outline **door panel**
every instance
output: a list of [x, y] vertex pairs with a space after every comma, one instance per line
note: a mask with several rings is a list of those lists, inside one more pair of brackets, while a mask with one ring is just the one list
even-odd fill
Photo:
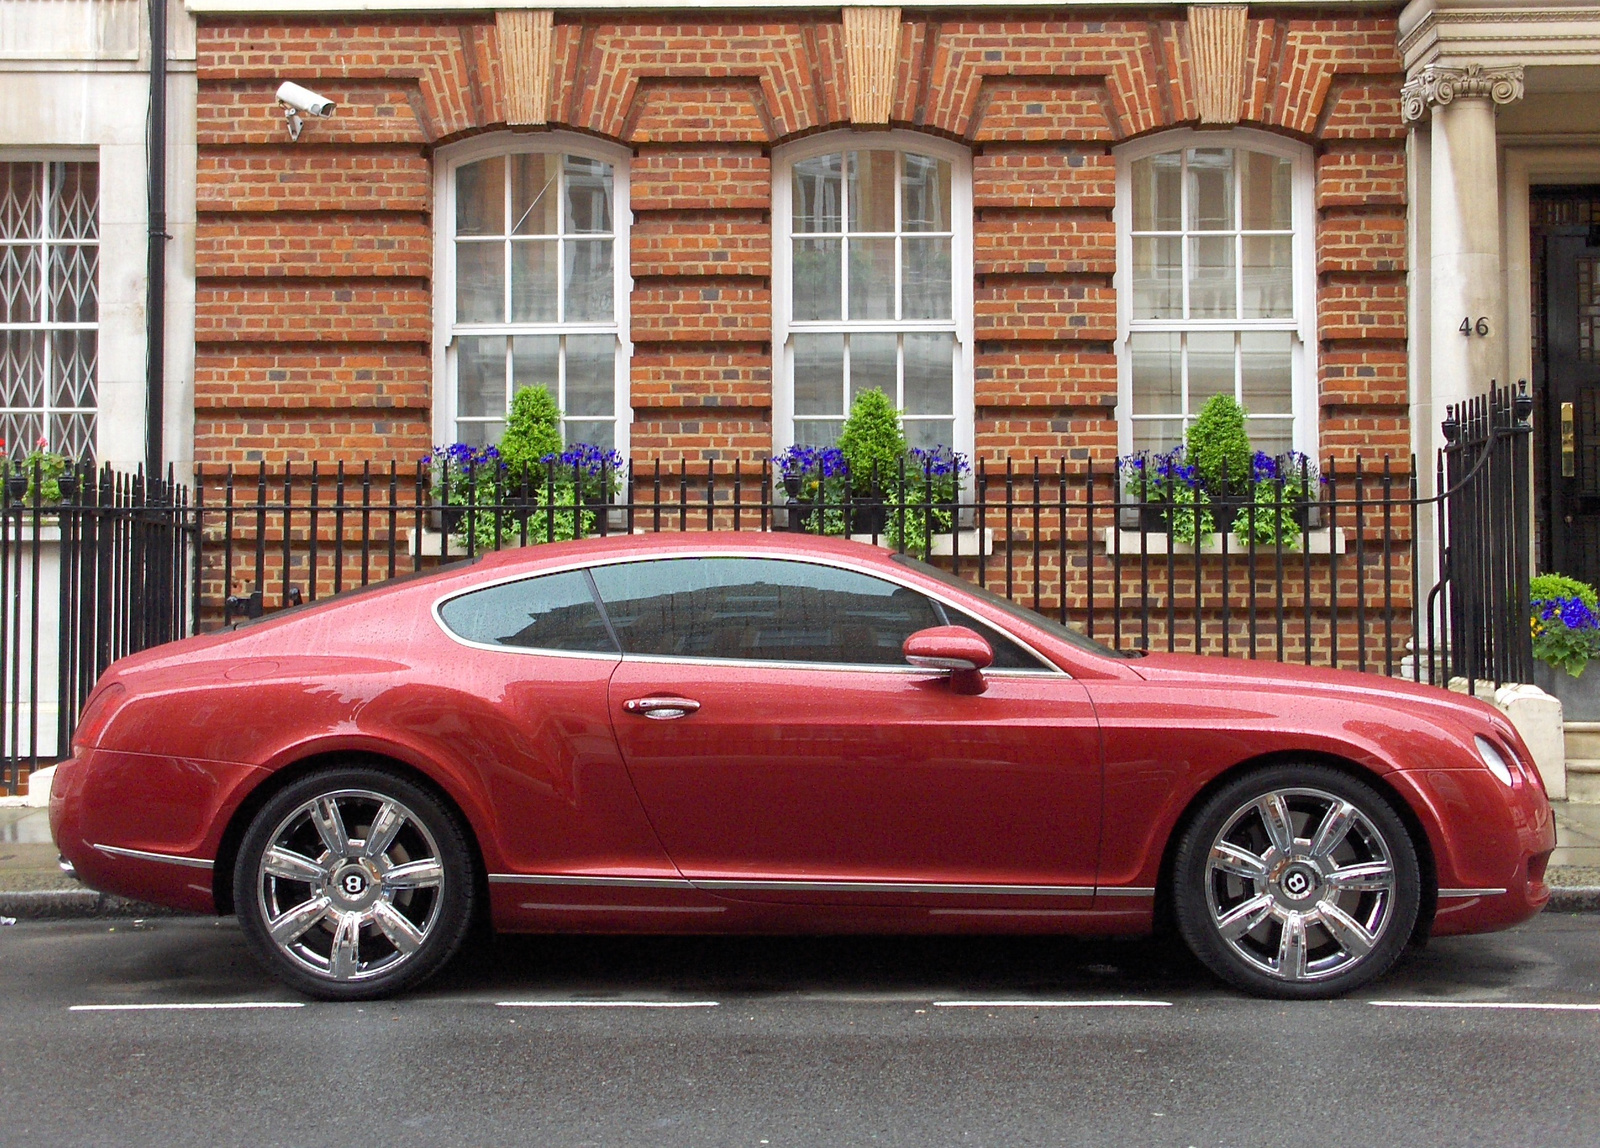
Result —
[[[1084, 687], [1063, 675], [989, 675], [987, 692], [972, 697], [953, 693], [944, 675], [898, 670], [672, 662], [626, 658], [611, 680], [610, 710], [625, 760], [649, 816], [673, 860], [691, 880], [741, 883], [717, 888], [723, 895], [748, 899], [883, 904], [972, 904], [993, 901], [994, 891], [841, 890], [832, 882], [1082, 886], [1085, 901], [1093, 884], [1100, 823], [1100, 751], [1098, 727]], [[699, 709], [663, 721], [626, 710], [628, 701], [656, 697], [692, 699]]]
[[1591, 246], [1589, 240], [1600, 237], [1585, 232], [1545, 236], [1545, 372], [1547, 399], [1543, 426], [1550, 506], [1550, 554], [1553, 570], [1593, 583], [1600, 580], [1600, 246]]

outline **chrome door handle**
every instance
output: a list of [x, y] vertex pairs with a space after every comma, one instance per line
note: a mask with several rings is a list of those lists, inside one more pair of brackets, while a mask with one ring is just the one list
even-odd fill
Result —
[[657, 720], [669, 720], [683, 717], [695, 713], [700, 707], [700, 702], [690, 699], [670, 696], [631, 699], [622, 703], [625, 712]]

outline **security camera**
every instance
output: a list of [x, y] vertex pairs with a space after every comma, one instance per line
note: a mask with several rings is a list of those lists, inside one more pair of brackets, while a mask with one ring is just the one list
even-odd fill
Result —
[[285, 110], [285, 116], [292, 140], [298, 140], [303, 126], [300, 112], [319, 118], [326, 118], [332, 115], [336, 108], [335, 102], [295, 83], [285, 81], [277, 90], [276, 97]]

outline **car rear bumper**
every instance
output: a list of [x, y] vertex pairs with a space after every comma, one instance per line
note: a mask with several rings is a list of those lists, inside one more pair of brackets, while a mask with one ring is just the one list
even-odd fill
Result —
[[80, 749], [57, 769], [50, 802], [50, 819], [57, 848], [82, 882], [97, 890], [175, 908], [215, 913], [212, 870], [225, 825], [240, 801], [264, 772], [257, 767], [106, 750]]

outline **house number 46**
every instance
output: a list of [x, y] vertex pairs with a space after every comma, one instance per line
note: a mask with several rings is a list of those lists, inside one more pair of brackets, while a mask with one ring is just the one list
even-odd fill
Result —
[[1478, 317], [1475, 322], [1469, 317], [1463, 319], [1458, 329], [1463, 335], [1470, 336], [1474, 335], [1486, 337], [1489, 333], [1489, 325], [1487, 317]]

